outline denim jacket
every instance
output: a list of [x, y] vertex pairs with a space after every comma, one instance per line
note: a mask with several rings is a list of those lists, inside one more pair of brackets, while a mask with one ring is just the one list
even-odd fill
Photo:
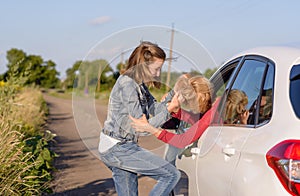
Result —
[[107, 119], [104, 123], [103, 132], [108, 135], [117, 139], [124, 140], [132, 140], [137, 141], [139, 134], [135, 132], [131, 125], [131, 121], [129, 115], [135, 118], [141, 118], [144, 112], [148, 118], [150, 124], [155, 127], [159, 127], [166, 121], [171, 118], [171, 116], [167, 109], [165, 102], [160, 103], [156, 101], [149, 91], [145, 85], [139, 85], [131, 78], [125, 75], [121, 75], [116, 82], [111, 92], [109, 100], [108, 109]]

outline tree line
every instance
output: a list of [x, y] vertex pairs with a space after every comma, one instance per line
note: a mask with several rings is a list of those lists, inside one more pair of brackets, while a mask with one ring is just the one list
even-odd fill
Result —
[[56, 88], [60, 86], [59, 73], [55, 68], [56, 64], [52, 60], [44, 61], [41, 56], [35, 55], [27, 55], [23, 50], [13, 48], [7, 52], [6, 57], [8, 62], [7, 67], [7, 71], [2, 75], [0, 79], [4, 81], [8, 81], [11, 76], [17, 78], [26, 80], [23, 81], [24, 85], [33, 84], [43, 87], [48, 88]]
[[[7, 64], [7, 70], [4, 74], [0, 75], [0, 81], [6, 81], [11, 77], [22, 79], [24, 79], [23, 84], [28, 85], [35, 85], [46, 89], [52, 88], [69, 90], [76, 89], [89, 91], [91, 87], [97, 92], [104, 91], [111, 89], [116, 80], [124, 68], [127, 63], [119, 63], [116, 67], [116, 72], [107, 61], [108, 60], [101, 59], [90, 61], [76, 61], [71, 67], [66, 70], [66, 77], [62, 82], [59, 78], [60, 73], [56, 69], [56, 65], [54, 61], [50, 60], [45, 61], [41, 56], [37, 55], [27, 54], [21, 49], [13, 48], [6, 52]], [[170, 86], [174, 85], [176, 78], [183, 73], [172, 72], [170, 78]], [[216, 70], [216, 68], [212, 69], [208, 69], [202, 74], [209, 78]], [[162, 81], [166, 81], [167, 73], [163, 71], [161, 75]], [[195, 70], [191, 70], [191, 73], [196, 74], [201, 74]]]

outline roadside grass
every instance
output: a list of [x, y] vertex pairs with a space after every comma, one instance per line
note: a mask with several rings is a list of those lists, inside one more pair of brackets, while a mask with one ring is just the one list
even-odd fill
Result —
[[56, 155], [49, 150], [49, 144], [55, 135], [48, 131], [43, 131], [47, 113], [47, 107], [45, 102], [39, 89], [32, 87], [22, 87], [12, 83], [8, 83], [0, 86], [0, 146], [0, 195], [40, 195], [43, 193], [51, 193], [51, 189], [49, 187], [50, 181], [52, 180], [51, 171], [54, 169], [52, 165], [53, 159]]

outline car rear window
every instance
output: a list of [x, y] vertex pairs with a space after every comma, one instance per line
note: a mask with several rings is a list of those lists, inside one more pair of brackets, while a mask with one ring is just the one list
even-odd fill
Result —
[[300, 118], [300, 64], [296, 65], [294, 65], [291, 70], [290, 75], [290, 98], [292, 105], [294, 111], [297, 117]]

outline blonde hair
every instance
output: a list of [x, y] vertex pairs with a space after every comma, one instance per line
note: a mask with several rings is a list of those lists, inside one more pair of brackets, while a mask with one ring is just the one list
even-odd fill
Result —
[[175, 83], [174, 90], [178, 95], [178, 99], [180, 103], [181, 107], [185, 108], [195, 113], [204, 113], [211, 108], [212, 104], [213, 86], [209, 81], [208, 79], [203, 76], [195, 76], [191, 77], [188, 73], [178, 78], [177, 82]]
[[229, 124], [233, 124], [237, 123], [240, 119], [240, 114], [243, 114], [246, 110], [246, 106], [248, 103], [248, 98], [245, 92], [236, 89], [232, 89], [229, 93], [227, 98], [225, 111], [224, 118], [224, 123]]
[[144, 82], [149, 86], [154, 86], [158, 88], [160, 88], [160, 78], [154, 77], [156, 78], [153, 77], [149, 69], [148, 65], [149, 65], [154, 62], [158, 59], [165, 61], [166, 55], [164, 51], [156, 44], [154, 44], [150, 42], [141, 42], [141, 44], [135, 48], [131, 55], [130, 56], [127, 65], [123, 74], [128, 76], [132, 78], [139, 84], [143, 83]]

